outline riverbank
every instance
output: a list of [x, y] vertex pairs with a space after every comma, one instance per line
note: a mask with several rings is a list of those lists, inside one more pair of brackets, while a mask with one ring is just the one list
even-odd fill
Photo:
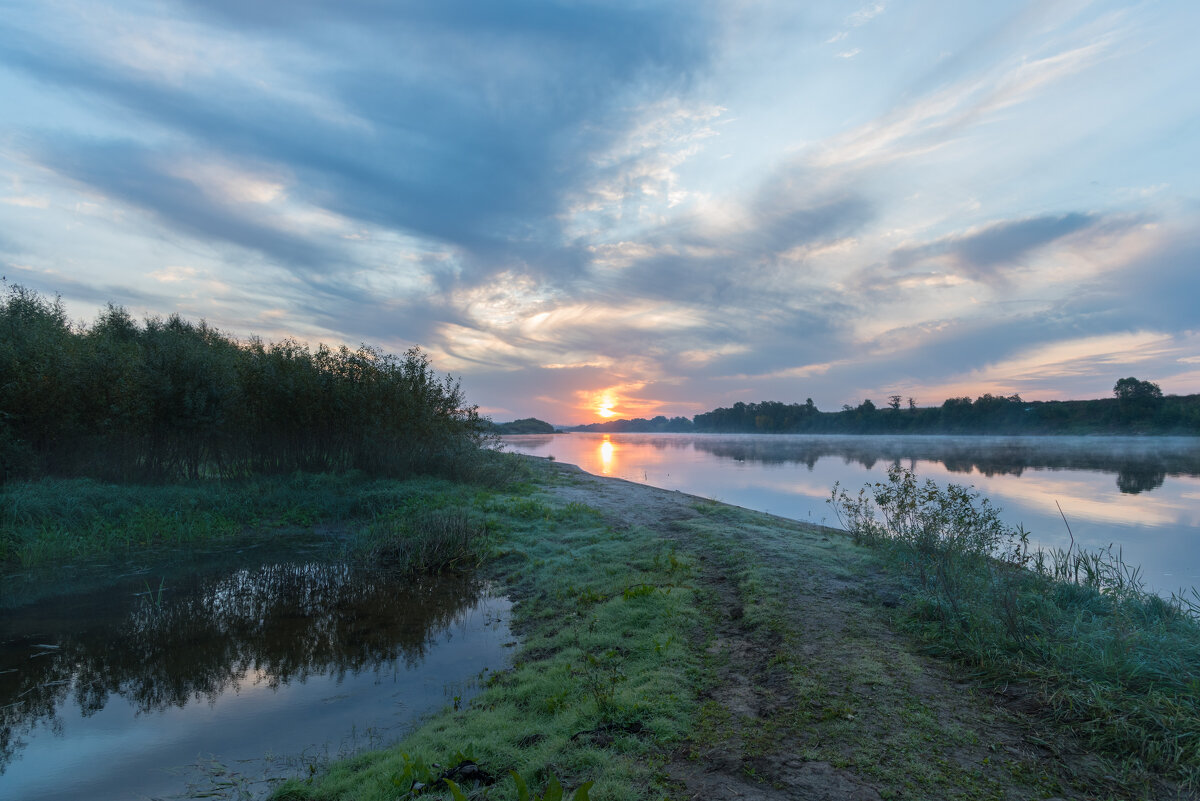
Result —
[[[1046, 687], [969, 677], [972, 668], [930, 657], [912, 633], [911, 588], [880, 547], [856, 544], [846, 533], [621, 480], [598, 477], [550, 460], [508, 456], [506, 486], [481, 486], [425, 478], [401, 482], [350, 476], [298, 476], [213, 486], [135, 487], [45, 482], [5, 488], [6, 514], [25, 528], [5, 532], [16, 553], [60, 574], [68, 564], [122, 564], [131, 559], [182, 557], [190, 547], [228, 547], [247, 538], [286, 547], [317, 538], [339, 554], [366, 561], [430, 556], [408, 543], [460, 541], [468, 561], [514, 602], [512, 626], [519, 636], [511, 666], [479, 677], [395, 746], [324, 765], [276, 789], [278, 799], [450, 798], [452, 789], [436, 780], [447, 775], [469, 798], [517, 799], [513, 770], [539, 795], [556, 780], [570, 792], [588, 786], [591, 798], [912, 799], [1193, 798], [1176, 783], [1182, 774], [1154, 775], [1138, 758], [1092, 752], [1046, 712]], [[1182, 748], [1190, 748], [1197, 727], [1164, 722]], [[1194, 752], [1179, 763], [1194, 769], [1200, 760]], [[242, 786], [231, 784], [225, 797], [241, 798]], [[1113, 727], [1125, 719], [1118, 706]]]
[[517, 798], [509, 769], [539, 789], [555, 778], [570, 790], [591, 781], [593, 798], [925, 798], [972, 799], [1195, 797], [1164, 778], [1094, 752], [1040, 715], [1036, 694], [1014, 682], [997, 690], [977, 685], [952, 664], [926, 656], [901, 624], [905, 589], [872, 549], [856, 545], [842, 533], [625, 481], [595, 477], [567, 465], [539, 461], [530, 495], [493, 505], [506, 516], [492, 568], [515, 598], [514, 623], [523, 643], [511, 669], [489, 678], [468, 706], [436, 716], [394, 748], [362, 755], [279, 789], [279, 799], [403, 798], [417, 776], [432, 780], [468, 755], [492, 786], [459, 782], [470, 797]]

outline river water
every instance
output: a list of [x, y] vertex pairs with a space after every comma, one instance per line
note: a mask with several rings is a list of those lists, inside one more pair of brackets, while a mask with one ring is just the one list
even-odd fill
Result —
[[136, 570], [101, 587], [52, 593], [0, 610], [0, 799], [55, 799], [242, 798], [263, 796], [280, 776], [299, 775], [333, 757], [396, 740], [423, 715], [469, 699], [485, 672], [504, 668], [512, 637], [508, 626], [510, 603], [480, 580], [467, 576], [405, 578], [391, 573], [314, 560], [240, 557], [232, 568], [228, 558]]
[[1071, 541], [1088, 548], [1114, 547], [1128, 563], [1140, 566], [1146, 587], [1162, 594], [1200, 586], [1200, 438], [1100, 437], [910, 437], [571, 433], [504, 437], [508, 449], [574, 464], [587, 471], [681, 491], [795, 519], [834, 526], [839, 524], [827, 501], [836, 482], [855, 492], [866, 483], [885, 480], [888, 467], [896, 463], [940, 484], [971, 485], [1002, 509], [1005, 522], [1025, 525], [1036, 544], [1065, 548]]

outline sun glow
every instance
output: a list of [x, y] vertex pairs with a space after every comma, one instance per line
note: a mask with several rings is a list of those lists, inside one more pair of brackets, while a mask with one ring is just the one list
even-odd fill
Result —
[[613, 396], [608, 392], [604, 392], [595, 402], [595, 410], [596, 414], [603, 418], [610, 418], [616, 416], [617, 412], [613, 408], [616, 402]]

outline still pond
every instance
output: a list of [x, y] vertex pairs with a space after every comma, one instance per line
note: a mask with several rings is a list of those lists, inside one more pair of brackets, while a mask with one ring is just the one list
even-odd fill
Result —
[[287, 557], [252, 552], [194, 556], [171, 565], [137, 568], [102, 587], [84, 586], [72, 591], [53, 586], [24, 603], [9, 597], [0, 613], [0, 799], [133, 799], [262, 797], [280, 777], [306, 773], [331, 757], [395, 741], [422, 716], [468, 699], [487, 672], [504, 668], [512, 639], [508, 625], [510, 604], [484, 582], [469, 576], [403, 578], [392, 573], [357, 568], [292, 551]]

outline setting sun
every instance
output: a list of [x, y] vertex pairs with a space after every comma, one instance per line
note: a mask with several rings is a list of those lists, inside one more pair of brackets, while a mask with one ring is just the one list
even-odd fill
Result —
[[594, 401], [594, 408], [597, 415], [603, 418], [610, 418], [618, 415], [615, 410], [616, 400], [610, 391], [604, 391], [596, 396]]

